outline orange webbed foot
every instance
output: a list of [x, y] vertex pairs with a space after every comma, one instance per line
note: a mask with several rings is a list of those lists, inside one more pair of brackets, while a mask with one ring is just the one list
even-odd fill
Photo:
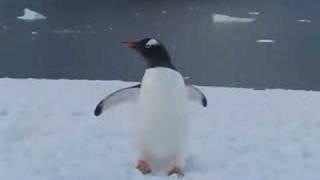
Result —
[[150, 174], [152, 171], [148, 163], [144, 160], [139, 160], [136, 167], [141, 173], [145, 175], [146, 174]]
[[168, 173], [168, 176], [177, 175], [179, 177], [183, 177], [184, 175], [184, 174], [179, 166], [177, 166], [173, 167]]

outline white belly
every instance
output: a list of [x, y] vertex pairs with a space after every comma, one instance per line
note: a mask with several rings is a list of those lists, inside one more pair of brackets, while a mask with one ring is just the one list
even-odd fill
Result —
[[178, 72], [167, 68], [162, 68], [153, 68], [146, 70], [145, 74], [142, 81], [142, 85], [140, 93], [140, 102], [142, 113], [142, 120], [140, 134], [140, 147], [145, 156], [151, 159], [168, 160], [175, 158], [181, 158], [183, 154], [187, 140], [188, 128], [187, 117], [186, 90], [183, 78]]

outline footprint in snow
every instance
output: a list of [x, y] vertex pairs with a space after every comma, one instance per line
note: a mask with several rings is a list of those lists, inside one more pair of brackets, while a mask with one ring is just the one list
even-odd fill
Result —
[[86, 114], [83, 112], [72, 112], [72, 116], [84, 116]]
[[9, 114], [8, 110], [4, 109], [3, 109], [1, 110], [0, 111], [0, 116], [8, 116]]

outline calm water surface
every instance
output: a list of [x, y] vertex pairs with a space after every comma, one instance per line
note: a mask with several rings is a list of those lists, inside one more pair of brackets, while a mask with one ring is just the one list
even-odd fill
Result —
[[[1, 0], [0, 5], [0, 77], [22, 78], [89, 79], [110, 80], [108, 79], [140, 80], [143, 73], [144, 65], [143, 61], [135, 52], [122, 48], [120, 42], [124, 40], [134, 40], [148, 36], [155, 36], [165, 43], [172, 56], [174, 62], [184, 75], [189, 77], [193, 83], [201, 85], [259, 88], [280, 88], [293, 89], [320, 90], [320, 32], [320, 10], [320, 1], [314, 0], [303, 1], [291, 0], [262, 0], [258, 1], [248, 0], [213, 0], [209, 1], [191, 0], [182, 1], [128, 0], [95, 0], [91, 1], [83, 0], [36, 0], [32, 1], [10, 0]], [[242, 24], [214, 24], [212, 18], [213, 13], [242, 17], [250, 17], [257, 18], [256, 23]], [[37, 22], [25, 22], [15, 19], [22, 14], [25, 7], [41, 12], [49, 18], [45, 21]], [[257, 39], [273, 39], [276, 43], [262, 44], [256, 43]], [[298, 23], [298, 19], [310, 19], [312, 23]], [[248, 15], [252, 11], [260, 11], [260, 16]]]

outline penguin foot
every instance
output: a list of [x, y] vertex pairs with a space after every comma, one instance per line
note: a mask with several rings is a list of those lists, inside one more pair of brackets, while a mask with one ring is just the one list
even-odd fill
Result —
[[136, 167], [141, 173], [145, 175], [146, 174], [150, 174], [152, 172], [150, 167], [148, 163], [144, 160], [139, 160], [137, 165]]
[[175, 166], [175, 167], [171, 169], [168, 173], [168, 176], [176, 175], [180, 178], [184, 176], [184, 174], [179, 166]]

